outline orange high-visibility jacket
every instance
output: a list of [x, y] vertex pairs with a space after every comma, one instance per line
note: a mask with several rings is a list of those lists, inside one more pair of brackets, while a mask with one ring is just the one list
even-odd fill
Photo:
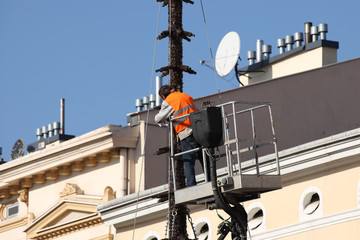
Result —
[[[173, 117], [179, 117], [183, 115], [185, 115], [198, 110], [195, 105], [192, 97], [184, 93], [177, 92], [173, 92], [164, 100], [173, 108], [174, 112], [172, 116]], [[180, 133], [182, 131], [191, 125], [191, 122], [189, 116], [175, 120], [173, 124], [176, 134]]]

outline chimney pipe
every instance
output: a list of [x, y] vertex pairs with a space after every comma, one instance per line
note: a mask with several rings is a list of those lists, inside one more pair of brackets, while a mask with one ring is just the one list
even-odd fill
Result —
[[48, 136], [49, 138], [53, 136], [53, 126], [50, 122], [50, 125], [49, 123], [47, 127], [48, 131]]
[[154, 108], [155, 106], [156, 98], [155, 94], [150, 94], [150, 109]]
[[320, 35], [320, 39], [322, 40], [326, 40], [326, 34], [328, 31], [328, 25], [324, 23], [325, 24], [319, 24], [318, 28]]
[[62, 98], [60, 100], [60, 134], [65, 134], [65, 100], [66, 99]]
[[300, 47], [302, 45], [303, 39], [303, 33], [301, 32], [296, 32], [294, 35], [294, 40], [296, 44], [296, 47]]
[[262, 47], [263, 59], [265, 60], [270, 58], [270, 54], [272, 53], [272, 49], [271, 45], [263, 45]]
[[136, 99], [136, 107], [138, 112], [141, 111], [143, 106], [142, 99]]
[[247, 54], [247, 58], [249, 61], [249, 65], [253, 65], [255, 62], [256, 56], [256, 52], [254, 51], [248, 51]]
[[310, 31], [312, 38], [312, 42], [316, 42], [318, 40], [319, 30], [318, 32], [318, 27], [316, 26], [312, 26]]
[[294, 37], [290, 35], [286, 35], [285, 39], [285, 43], [287, 47], [287, 51], [293, 50], [292, 49], [292, 47], [294, 43]]
[[277, 40], [277, 46], [279, 49], [279, 53], [282, 54], [285, 52], [285, 40], [282, 38], [281, 38]]
[[256, 43], [256, 60], [257, 62], [261, 62], [263, 60], [262, 57], [262, 50], [263, 40], [258, 39]]
[[60, 127], [60, 123], [58, 122], [53, 122], [53, 126], [54, 134], [52, 135], [58, 135], [59, 133]]
[[42, 133], [41, 128], [37, 128], [36, 131], [37, 140], [39, 141], [41, 139]]
[[43, 139], [46, 139], [47, 137], [47, 126], [43, 126], [42, 129], [42, 133]]
[[161, 98], [158, 93], [160, 88], [161, 88], [162, 84], [162, 78], [160, 76], [156, 76], [156, 95], [155, 93], [156, 97], [156, 106], [160, 106], [161, 104]]
[[305, 44], [307, 44], [311, 42], [311, 33], [310, 35], [311, 29], [310, 31], [312, 24], [311, 22], [306, 22], [305, 25]]
[[143, 98], [143, 102], [144, 110], [148, 110], [149, 104], [149, 97], [148, 96], [144, 96]]

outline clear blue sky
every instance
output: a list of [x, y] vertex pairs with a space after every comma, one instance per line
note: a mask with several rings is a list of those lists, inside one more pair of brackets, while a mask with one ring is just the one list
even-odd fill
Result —
[[[36, 141], [36, 128], [59, 120], [60, 98], [66, 98], [66, 133], [78, 136], [109, 124], [126, 125], [126, 114], [135, 111], [135, 99], [154, 93], [155, 85], [151, 86], [153, 71], [153, 61], [159, 5], [155, 0], [131, 1], [113, 0], [0, 0], [0, 145], [3, 149], [2, 157], [9, 161], [12, 148], [17, 139], [23, 139], [26, 145]], [[271, 44], [273, 49], [272, 57], [278, 54], [276, 40], [299, 31], [304, 32], [304, 22], [311, 22], [315, 25], [327, 22], [329, 31], [326, 39], [340, 42], [337, 61], [343, 61], [359, 57], [360, 21], [360, 4], [358, 0], [338, 1], [320, 0], [284, 1], [243, 1], [239, 0], [211, 1], [203, 1], [213, 54], [215, 55], [219, 42], [228, 31], [237, 31], [241, 39], [240, 67], [247, 65], [246, 54], [248, 50], [256, 50], [256, 39], [263, 39], [265, 44]], [[211, 66], [209, 46], [199, 0], [194, 0], [194, 5], [184, 4], [183, 29], [196, 35], [190, 43], [184, 41], [184, 63], [197, 71], [197, 75], [184, 74], [184, 90], [195, 98], [217, 92], [218, 90], [215, 76], [211, 69], [199, 63], [201, 59], [209, 60]], [[157, 41], [155, 64], [155, 70], [168, 64], [168, 39]], [[221, 91], [239, 86], [232, 74], [224, 79], [218, 78]], [[159, 32], [167, 29], [167, 8], [161, 8]]]

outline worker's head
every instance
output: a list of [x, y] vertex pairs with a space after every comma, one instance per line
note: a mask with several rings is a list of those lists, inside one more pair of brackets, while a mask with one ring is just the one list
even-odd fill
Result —
[[159, 93], [160, 98], [161, 97], [164, 101], [168, 95], [172, 92], [173, 92], [173, 89], [168, 85], [163, 85], [159, 90], [158, 95]]

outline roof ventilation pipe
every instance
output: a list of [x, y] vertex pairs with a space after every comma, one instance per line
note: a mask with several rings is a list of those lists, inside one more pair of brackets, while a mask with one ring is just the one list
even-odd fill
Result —
[[320, 39], [322, 40], [326, 40], [326, 34], [328, 31], [328, 25], [324, 23], [323, 24], [319, 24], [318, 29], [318, 30], [320, 34]]
[[262, 47], [263, 59], [266, 60], [270, 58], [270, 54], [272, 53], [272, 49], [271, 45], [263, 45]]
[[277, 40], [277, 46], [279, 49], [279, 53], [282, 54], [285, 52], [285, 39], [281, 38]]
[[149, 97], [148, 96], [144, 96], [143, 98], [143, 102], [144, 110], [148, 110], [149, 108]]
[[47, 126], [43, 126], [42, 129], [42, 133], [43, 139], [46, 139], [47, 137]]
[[37, 128], [36, 131], [37, 140], [39, 141], [41, 139], [42, 135], [42, 133], [41, 128]]
[[286, 35], [285, 39], [285, 43], [287, 47], [287, 51], [293, 50], [292, 49], [294, 42], [294, 37], [290, 35]]
[[310, 35], [311, 31], [312, 23], [310, 22], [306, 22], [305, 25], [305, 44], [307, 44], [311, 42], [311, 33]]
[[303, 33], [301, 32], [296, 32], [294, 35], [294, 39], [296, 46], [296, 47], [300, 47], [301, 46], [304, 39], [303, 38]]
[[150, 94], [149, 101], [150, 99], [150, 109], [154, 108], [155, 106], [156, 98], [155, 94]]
[[53, 122], [53, 129], [54, 133], [53, 131], [54, 136], [58, 135], [60, 131], [60, 123], [58, 122]]
[[155, 101], [156, 106], [160, 106], [161, 104], [161, 98], [158, 93], [162, 85], [162, 77], [158, 76], [156, 76], [156, 103]]
[[49, 123], [47, 127], [48, 131], [48, 136], [49, 138], [53, 136], [53, 126], [50, 122], [50, 125]]
[[258, 39], [256, 43], [256, 60], [257, 62], [261, 62], [263, 60], [262, 57], [262, 52], [263, 40]]
[[143, 106], [142, 99], [136, 99], [136, 107], [138, 112], [141, 111]]
[[247, 54], [247, 58], [249, 61], [249, 65], [253, 65], [255, 62], [256, 56], [256, 52], [254, 51], [248, 51]]
[[318, 32], [318, 27], [316, 26], [312, 26], [310, 32], [312, 38], [312, 42], [316, 42], [318, 40], [319, 30]]
[[65, 134], [65, 100], [66, 99], [62, 98], [60, 100], [60, 134]]

